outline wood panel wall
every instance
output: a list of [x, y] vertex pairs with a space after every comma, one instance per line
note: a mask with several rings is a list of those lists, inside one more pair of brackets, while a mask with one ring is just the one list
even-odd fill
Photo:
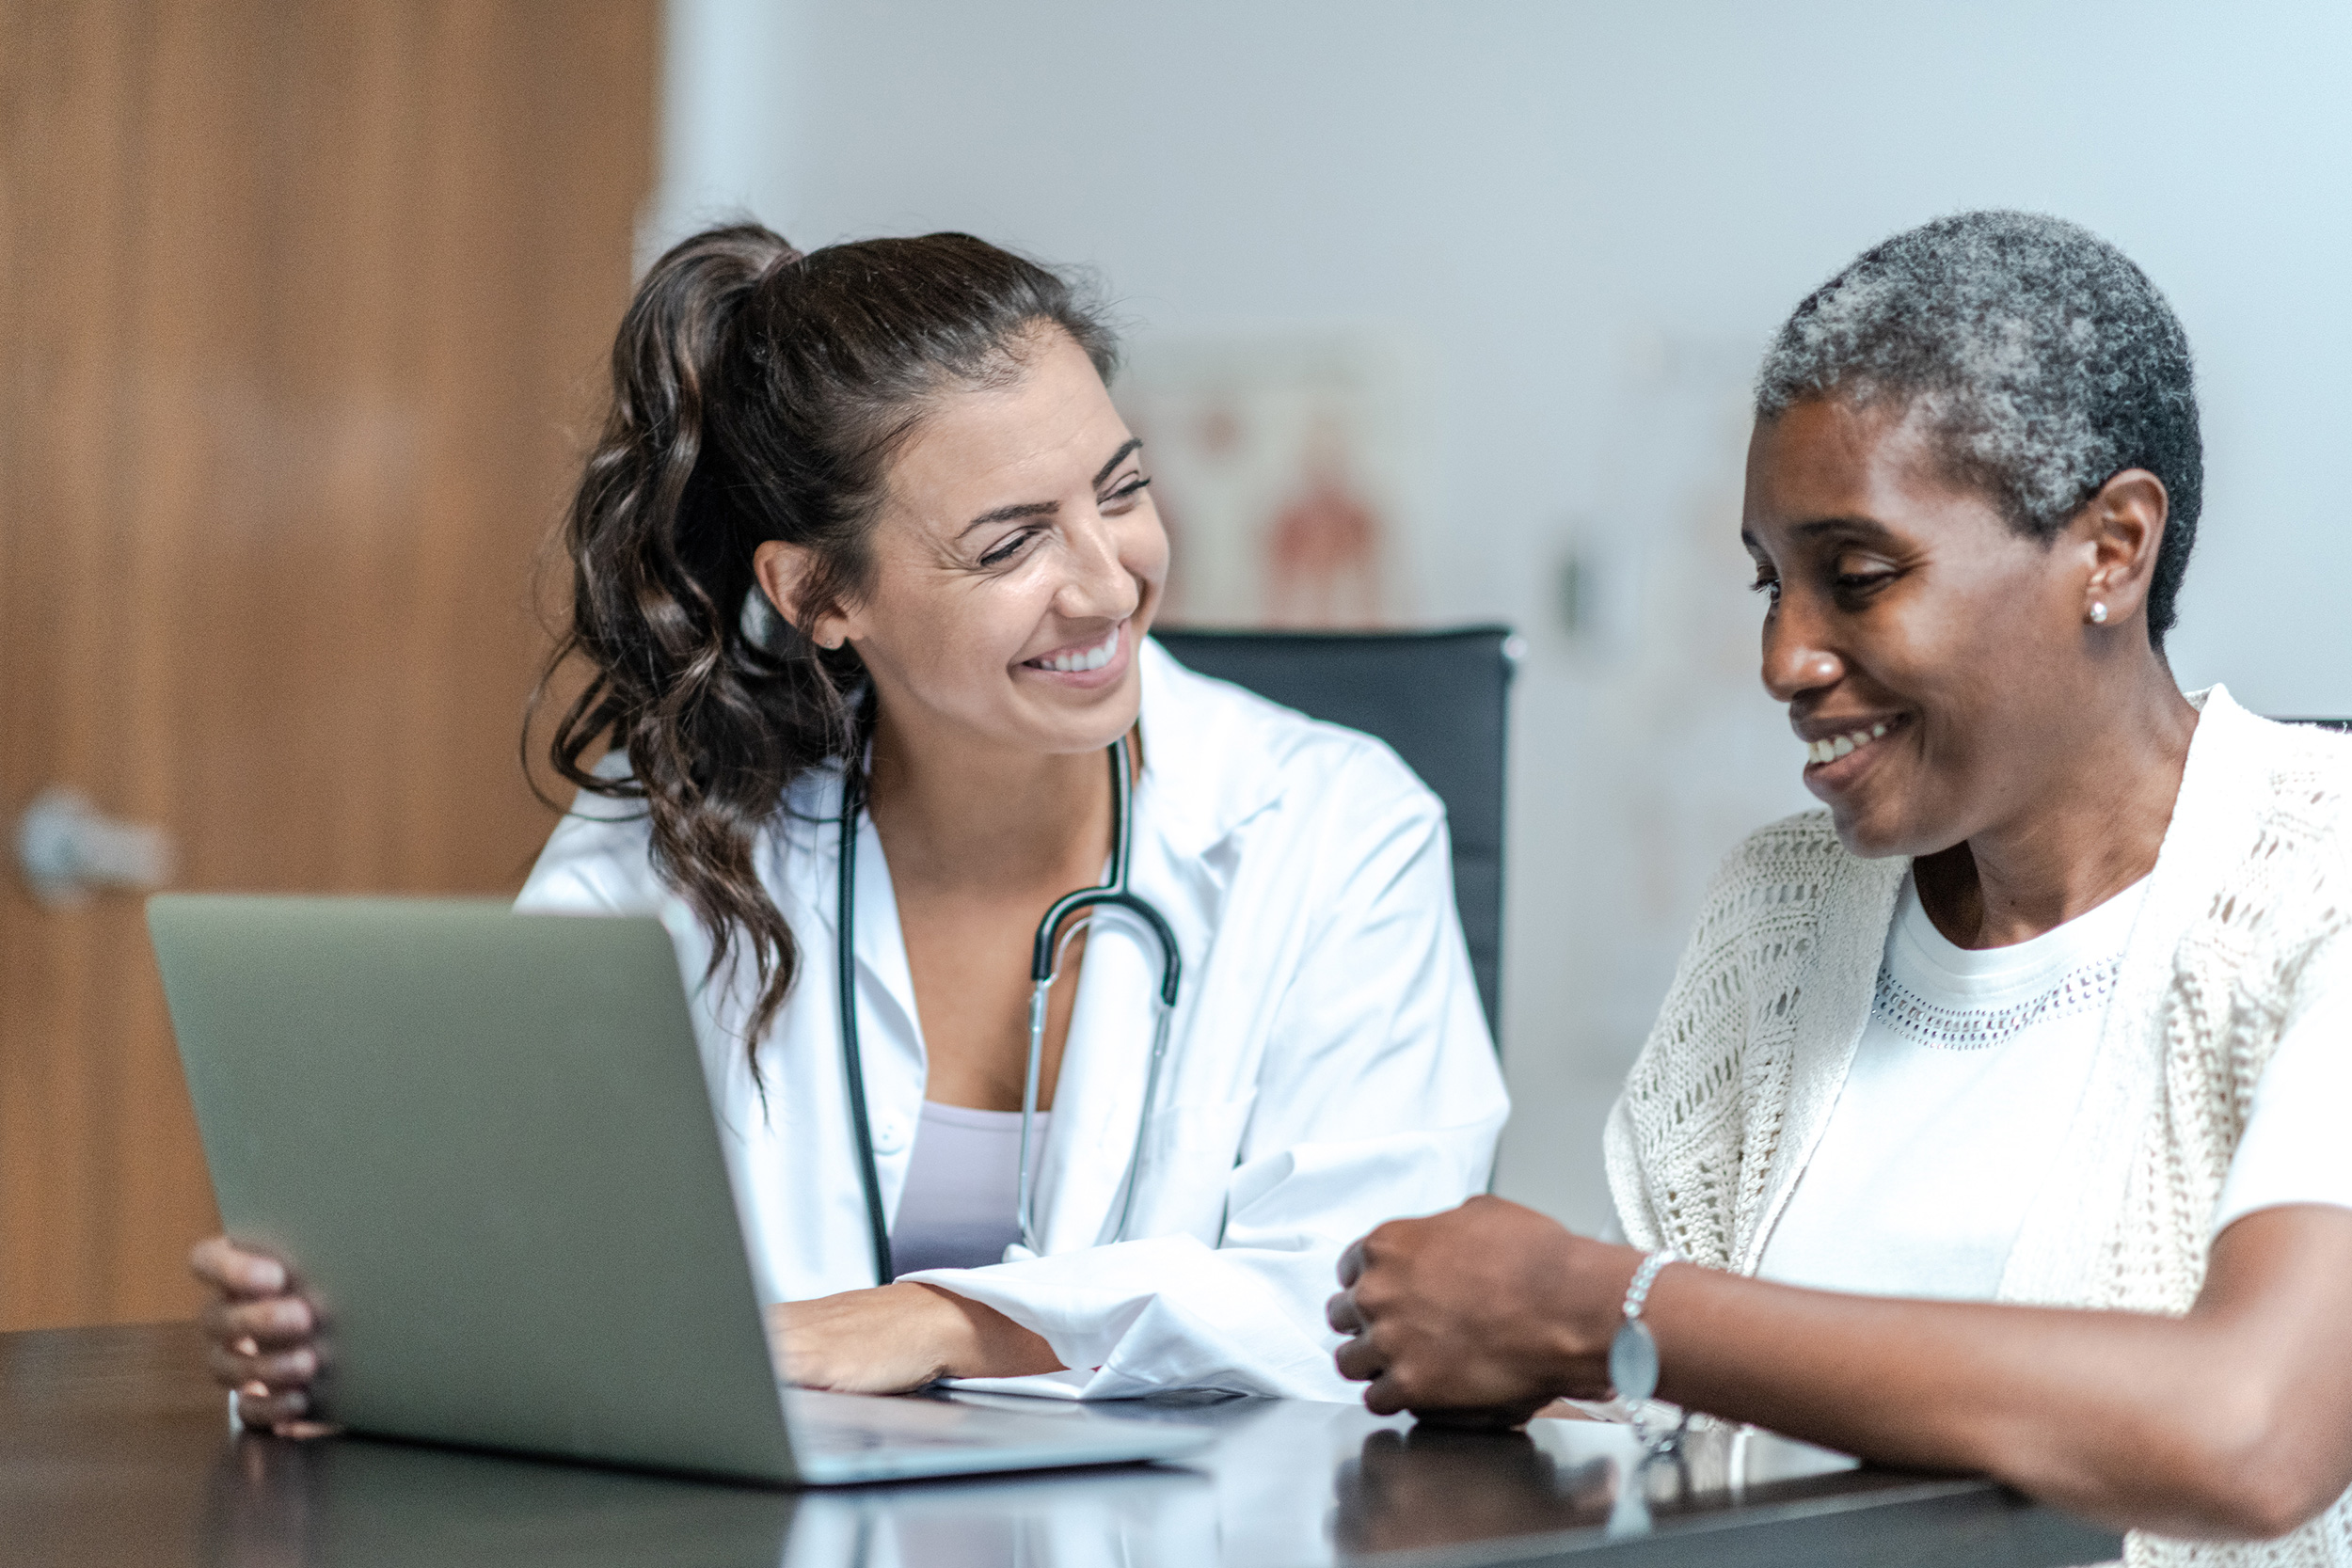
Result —
[[14, 876], [16, 815], [44, 785], [72, 785], [111, 814], [166, 825], [183, 851], [177, 885], [203, 889], [495, 891], [515, 888], [552, 820], [521, 781], [516, 728], [544, 641], [532, 571], [595, 415], [604, 356], [628, 293], [634, 219], [651, 179], [659, 0], [0, 0], [0, 1328], [183, 1315], [194, 1305], [182, 1259], [215, 1217], [137, 900], [114, 896], [68, 911], [41, 907]]

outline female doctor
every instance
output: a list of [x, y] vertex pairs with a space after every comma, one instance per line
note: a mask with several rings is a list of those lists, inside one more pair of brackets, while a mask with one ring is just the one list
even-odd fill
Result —
[[[1103, 323], [1051, 272], [962, 234], [843, 244], [804, 256], [758, 226], [712, 229], [673, 248], [644, 277], [615, 342], [613, 404], [567, 518], [574, 618], [556, 657], [582, 657], [592, 680], [556, 727], [554, 765], [583, 792], [522, 890], [522, 911], [660, 913], [694, 988], [700, 1047], [751, 1258], [787, 1380], [850, 1391], [1057, 1371], [1095, 1398], [1186, 1386], [1343, 1400], [1320, 1305], [1342, 1246], [1385, 1218], [1444, 1210], [1485, 1185], [1506, 1103], [1454, 907], [1443, 808], [1385, 746], [1188, 673], [1147, 639], [1168, 563], [1142, 452], [1105, 392], [1115, 349]], [[298, 1425], [322, 1347], [297, 1264], [215, 1238], [197, 1247], [215, 1369], [250, 1424]], [[1040, 928], [1066, 894], [1108, 890]]]

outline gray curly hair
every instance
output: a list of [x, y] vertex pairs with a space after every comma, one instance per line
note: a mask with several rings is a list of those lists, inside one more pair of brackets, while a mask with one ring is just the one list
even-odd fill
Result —
[[2176, 316], [2148, 277], [2119, 250], [2081, 227], [2044, 214], [1987, 210], [1937, 220], [1899, 234], [1867, 251], [1797, 306], [1764, 358], [1756, 386], [1756, 416], [1770, 420], [1802, 400], [1834, 397], [1864, 406], [1891, 403], [1922, 419], [1950, 477], [1989, 496], [2018, 531], [2048, 543], [2116, 472], [2143, 467], [2163, 482], [2170, 503], [2147, 604], [2151, 641], [2159, 649], [2172, 626], [2201, 504], [2202, 454], [2189, 347]]

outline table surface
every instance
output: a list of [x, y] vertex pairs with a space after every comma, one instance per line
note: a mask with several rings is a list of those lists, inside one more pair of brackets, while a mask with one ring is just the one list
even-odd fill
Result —
[[1069, 1419], [1179, 1421], [1214, 1428], [1219, 1440], [1197, 1462], [791, 1493], [355, 1438], [302, 1443], [229, 1434], [189, 1324], [166, 1324], [0, 1335], [0, 1557], [12, 1563], [138, 1565], [457, 1564], [932, 1565], [1096, 1564], [1298, 1568], [1367, 1559], [1418, 1565], [1597, 1560], [1633, 1563], [2082, 1563], [2114, 1556], [2117, 1539], [1980, 1481], [1873, 1471], [1766, 1433], [1696, 1433], [1682, 1461], [1642, 1465], [1626, 1429], [1590, 1422], [1538, 1420], [1528, 1434], [1443, 1433], [1340, 1404], [1251, 1400], [1064, 1407]]

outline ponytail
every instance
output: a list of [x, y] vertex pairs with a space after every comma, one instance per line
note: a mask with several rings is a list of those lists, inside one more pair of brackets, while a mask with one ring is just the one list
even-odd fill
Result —
[[[926, 398], [1016, 373], [1040, 325], [1060, 328], [1086, 349], [1107, 377], [1116, 356], [1107, 329], [1053, 272], [960, 233], [836, 245], [804, 256], [767, 228], [747, 224], [707, 230], [661, 256], [641, 283], [613, 344], [612, 405], [561, 530], [573, 575], [570, 610], [531, 704], [535, 713], [559, 668], [578, 656], [590, 680], [556, 723], [548, 753], [555, 773], [588, 794], [644, 801], [655, 872], [686, 900], [712, 938], [711, 975], [748, 953], [757, 991], [745, 1039], [754, 1054], [794, 982], [800, 958], [792, 932], [756, 872], [753, 846], [801, 772], [834, 759], [859, 767], [864, 670], [852, 649], [820, 650], [798, 629], [832, 607], [860, 600], [871, 587], [870, 531], [890, 459], [914, 431]], [[756, 546], [774, 540], [805, 548], [812, 562], [796, 603], [770, 615], [752, 568]], [[627, 753], [626, 777], [593, 770], [600, 746]]]

